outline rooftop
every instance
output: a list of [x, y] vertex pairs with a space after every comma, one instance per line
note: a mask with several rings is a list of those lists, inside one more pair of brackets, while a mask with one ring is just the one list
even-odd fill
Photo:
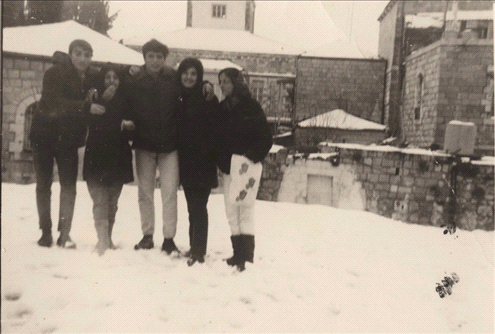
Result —
[[385, 131], [386, 127], [385, 125], [366, 120], [348, 113], [343, 110], [339, 109], [333, 110], [302, 121], [297, 125], [300, 127], [311, 127], [330, 128], [350, 130], [372, 130]]
[[23, 54], [52, 57], [55, 51], [59, 51], [68, 52], [69, 44], [75, 39], [84, 39], [92, 45], [93, 51], [93, 56], [92, 60], [98, 62], [110, 62], [122, 64], [139, 65], [144, 63], [142, 54], [119, 43], [91, 29], [72, 20], [62, 22], [37, 25], [3, 28], [3, 40], [2, 51]]

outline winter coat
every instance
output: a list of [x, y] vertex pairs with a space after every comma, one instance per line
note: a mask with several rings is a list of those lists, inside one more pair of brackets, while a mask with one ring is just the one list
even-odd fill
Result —
[[218, 136], [216, 142], [216, 146], [218, 150], [217, 163], [220, 170], [226, 174], [230, 174], [230, 163], [232, 154], [244, 155], [255, 163], [263, 161], [272, 146], [272, 136], [264, 113], [259, 103], [254, 99], [248, 96], [245, 96], [237, 100], [229, 98], [224, 99], [220, 104], [220, 115], [217, 128]]
[[86, 96], [88, 89], [92, 86], [92, 82], [98, 71], [90, 66], [86, 72], [85, 80], [82, 80], [67, 54], [58, 51], [53, 54], [54, 65], [46, 71], [43, 78], [41, 98], [34, 113], [31, 127], [30, 138], [33, 144], [43, 144], [56, 145], [57, 148], [76, 148], [84, 146], [87, 129], [87, 122], [89, 115], [90, 103], [85, 101]]
[[179, 90], [179, 85], [175, 71], [172, 68], [166, 67], [161, 71], [157, 79], [148, 74], [143, 66], [138, 74], [134, 77], [128, 77], [130, 88], [128, 93], [129, 101], [136, 117], [136, 129], [135, 138], [133, 142], [133, 148], [141, 149], [159, 153], [166, 153], [177, 149], [176, 140], [177, 129], [176, 128], [176, 105], [178, 100]]
[[109, 102], [95, 101], [107, 109], [103, 115], [91, 115], [89, 121], [89, 132], [85, 152], [83, 168], [83, 176], [84, 180], [95, 180], [105, 185], [109, 185], [115, 182], [127, 183], [133, 181], [132, 151], [129, 142], [133, 133], [126, 130], [121, 131], [121, 123], [123, 119], [132, 120], [134, 118], [130, 113], [126, 100], [122, 96], [118, 90], [117, 94]]
[[215, 119], [218, 114], [219, 101], [216, 97], [207, 102], [204, 96], [203, 96], [201, 87], [189, 91], [184, 90], [179, 97], [177, 118], [178, 136], [179, 168], [180, 181], [183, 187], [196, 188], [214, 188], [218, 186], [217, 170], [213, 154], [214, 134]]

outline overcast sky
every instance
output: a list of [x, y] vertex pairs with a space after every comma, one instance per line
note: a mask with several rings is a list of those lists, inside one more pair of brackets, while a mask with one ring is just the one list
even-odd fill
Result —
[[[324, 44], [340, 35], [353, 38], [366, 56], [377, 56], [379, 24], [377, 20], [388, 1], [307, 1], [256, 1], [255, 26], [255, 33], [284, 43], [305, 49], [315, 48]], [[110, 14], [119, 11], [118, 18], [114, 21], [113, 28], [108, 32], [111, 37], [118, 40], [141, 35], [152, 37], [158, 32], [183, 29], [186, 23], [186, 1], [129, 1], [111, 0], [110, 5]], [[321, 37], [322, 30], [327, 39]]]

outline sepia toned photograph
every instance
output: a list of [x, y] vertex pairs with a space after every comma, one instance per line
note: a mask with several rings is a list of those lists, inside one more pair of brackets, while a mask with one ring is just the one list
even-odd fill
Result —
[[495, 332], [494, 199], [495, 188], [493, 2], [486, 0], [307, 0], [303, 1], [227, 0], [126, 1], [122, 0], [1, 0], [2, 57], [1, 310], [1, 333], [491, 333]]

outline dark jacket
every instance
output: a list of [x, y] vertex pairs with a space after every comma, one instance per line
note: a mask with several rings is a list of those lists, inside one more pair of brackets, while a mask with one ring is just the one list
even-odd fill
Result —
[[42, 95], [38, 105], [34, 112], [30, 135], [33, 144], [54, 144], [59, 148], [75, 148], [84, 146], [87, 129], [87, 122], [89, 115], [90, 103], [85, 101], [86, 95], [88, 90], [92, 85], [94, 78], [98, 71], [91, 66], [87, 69], [85, 80], [81, 79], [67, 54], [58, 51], [53, 54], [54, 65], [46, 71], [43, 78]]
[[214, 188], [218, 186], [217, 171], [213, 153], [215, 120], [218, 116], [219, 101], [216, 97], [207, 102], [203, 95], [201, 86], [193, 90], [187, 91], [185, 89], [179, 97], [177, 118], [178, 136], [179, 167], [180, 181], [183, 187], [196, 188]]
[[244, 155], [255, 163], [263, 161], [272, 146], [272, 136], [264, 113], [261, 107], [257, 101], [249, 96], [245, 96], [235, 101], [229, 98], [224, 99], [220, 104], [220, 115], [217, 128], [218, 136], [216, 142], [216, 146], [218, 149], [217, 163], [220, 170], [226, 174], [230, 174], [230, 164], [232, 154]]
[[104, 114], [100, 115], [91, 115], [89, 121], [89, 132], [85, 152], [83, 170], [83, 176], [84, 180], [92, 179], [107, 185], [117, 182], [126, 183], [133, 181], [132, 153], [129, 141], [132, 134], [125, 130], [121, 132], [121, 123], [123, 119], [132, 120], [134, 118], [130, 113], [128, 106], [119, 89], [115, 95], [109, 102], [95, 101], [105, 106], [106, 110]]
[[128, 95], [131, 106], [136, 117], [136, 129], [135, 138], [133, 142], [133, 148], [142, 149], [158, 153], [166, 153], [177, 149], [176, 140], [176, 104], [178, 100], [179, 90], [179, 85], [175, 71], [171, 68], [165, 67], [156, 80], [152, 76], [148, 74], [143, 66], [138, 74], [134, 77], [127, 77], [130, 85]]

